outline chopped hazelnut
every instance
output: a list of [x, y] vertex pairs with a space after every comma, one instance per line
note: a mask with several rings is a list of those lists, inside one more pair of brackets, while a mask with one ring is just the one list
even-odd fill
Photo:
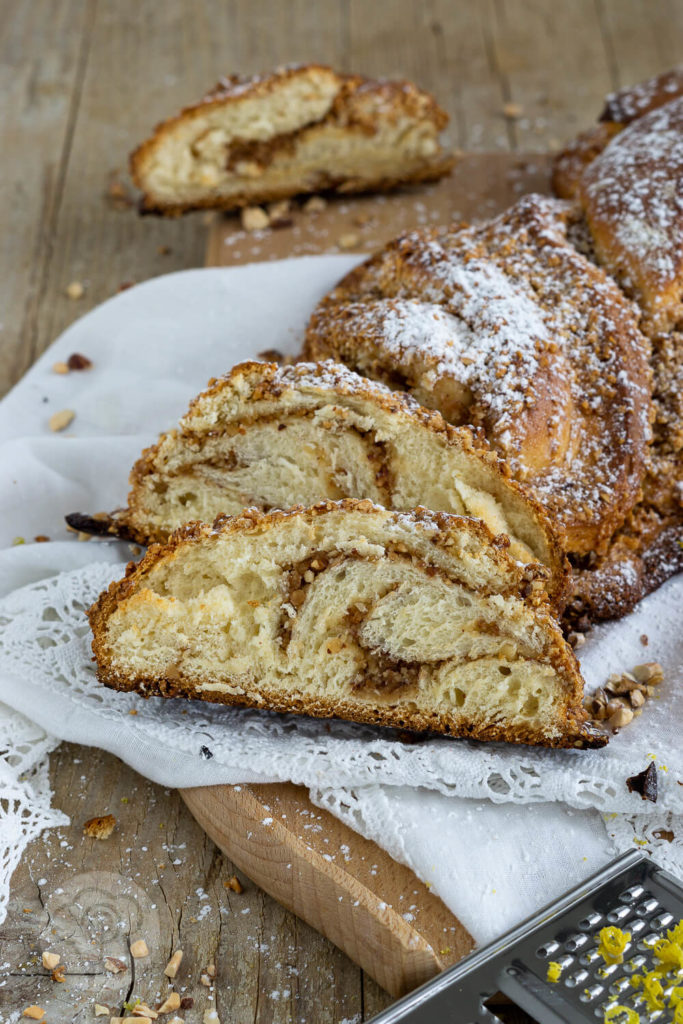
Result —
[[352, 249], [359, 244], [359, 236], [355, 233], [351, 233], [346, 233], [340, 236], [338, 240], [338, 244], [341, 249]]
[[158, 1011], [160, 1014], [164, 1014], [180, 1008], [180, 995], [176, 992], [171, 992], [164, 1002], [158, 1007]]
[[66, 294], [70, 299], [75, 300], [80, 299], [84, 294], [85, 290], [83, 284], [79, 281], [73, 281], [66, 287]]
[[68, 374], [69, 370], [67, 363], [62, 361], [58, 361], [53, 364], [52, 369], [53, 372], [62, 375]]
[[657, 685], [662, 681], [664, 674], [661, 664], [654, 662], [650, 662], [634, 666], [632, 672], [633, 676], [640, 682], [652, 685]]
[[79, 353], [72, 353], [69, 357], [67, 364], [69, 370], [74, 371], [81, 371], [89, 369], [93, 366], [92, 361], [87, 357]]
[[217, 1012], [213, 1007], [204, 1011], [202, 1020], [204, 1024], [221, 1024], [220, 1019], [218, 1016]]
[[229, 889], [238, 894], [243, 892], [243, 887], [236, 875], [232, 875], [224, 884], [225, 887]]
[[106, 839], [110, 836], [114, 829], [116, 824], [116, 819], [112, 814], [91, 818], [84, 823], [83, 830], [84, 835], [100, 840]]
[[200, 976], [200, 983], [206, 987], [211, 987], [212, 981], [210, 977], [206, 971], [203, 971]]
[[41, 1020], [45, 1015], [45, 1010], [34, 1004], [23, 1010], [23, 1016], [29, 1018], [36, 1020]]
[[54, 968], [51, 974], [51, 977], [54, 982], [60, 983], [64, 983], [66, 979], [66, 968], [64, 964], [62, 964]]
[[135, 958], [143, 958], [149, 956], [149, 950], [146, 943], [142, 938], [132, 943], [130, 947], [130, 953]]
[[502, 111], [505, 117], [511, 119], [518, 119], [523, 115], [524, 109], [519, 103], [508, 102], [503, 105]]
[[267, 210], [271, 227], [282, 227], [290, 225], [292, 222], [290, 199], [285, 199], [268, 204]]
[[212, 980], [216, 975], [216, 968], [214, 963], [207, 964], [206, 972]]
[[634, 690], [630, 695], [630, 700], [632, 708], [640, 708], [645, 702], [645, 698], [640, 690]]
[[179, 967], [183, 957], [183, 950], [176, 950], [171, 957], [164, 971], [165, 975], [170, 978], [175, 978]]
[[50, 430], [54, 432], [60, 432], [70, 425], [75, 416], [75, 412], [73, 410], [65, 409], [54, 413], [48, 421]]
[[321, 212], [327, 207], [327, 201], [322, 196], [314, 195], [307, 200], [303, 206], [304, 212], [308, 214]]
[[42, 955], [42, 964], [46, 969], [53, 970], [58, 965], [61, 958], [59, 954], [53, 953], [45, 950]]
[[141, 1018], [149, 1020], [154, 1020], [158, 1018], [159, 1014], [158, 1012], [150, 1008], [146, 1003], [143, 1002], [138, 1004], [133, 1008], [132, 1013], [135, 1018]]
[[127, 964], [120, 959], [108, 956], [109, 957], [105, 957], [104, 964], [105, 970], [106, 970], [112, 973], [119, 973], [127, 969]]
[[94, 1010], [95, 1017], [96, 1016], [110, 1015], [110, 1011], [108, 1007], [99, 1003], [95, 1003]]
[[611, 729], [615, 730], [627, 725], [631, 722], [634, 716], [631, 709], [622, 706], [611, 715], [608, 720], [608, 725]]
[[241, 212], [241, 223], [244, 230], [250, 232], [260, 231], [266, 229], [270, 223], [270, 219], [265, 210], [257, 206], [243, 208]]

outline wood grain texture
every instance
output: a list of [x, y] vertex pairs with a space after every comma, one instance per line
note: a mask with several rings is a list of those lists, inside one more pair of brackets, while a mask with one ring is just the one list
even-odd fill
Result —
[[378, 846], [355, 833], [329, 813], [312, 805], [305, 789], [289, 784], [202, 787], [180, 791], [192, 814], [218, 846], [238, 864], [246, 874], [287, 908], [296, 912], [366, 970], [384, 988], [394, 996], [403, 995], [469, 953], [474, 944], [466, 930], [410, 870], [389, 858]]
[[[5, 110], [0, 123], [0, 223], [0, 394], [10, 387], [63, 328], [127, 282], [202, 263], [207, 229], [201, 213], [175, 221], [140, 220], [131, 208], [107, 195], [111, 172], [118, 168], [125, 183], [126, 153], [163, 117], [200, 95], [222, 72], [257, 71], [278, 61], [320, 59], [371, 74], [389, 72], [410, 75], [435, 92], [451, 115], [450, 135], [455, 145], [468, 150], [544, 149], [556, 146], [593, 120], [601, 107], [604, 90], [665, 69], [683, 53], [683, 7], [675, 0], [597, 0], [566, 5], [544, 0], [373, 0], [319, 0], [314, 6], [301, 0], [279, 5], [266, 0], [126, 0], [0, 0], [0, 80]], [[183, 969], [182, 982], [203, 1007], [207, 992], [197, 979], [203, 958], [218, 955], [218, 1002], [224, 1023], [335, 1024], [368, 1019], [389, 1001], [385, 993], [327, 941], [250, 885], [239, 898], [223, 889], [222, 880], [233, 870], [195, 823], [178, 797], [142, 780], [111, 756], [66, 745], [51, 760], [56, 803], [72, 817], [72, 826], [34, 842], [13, 880], [11, 913], [0, 929], [0, 947], [11, 968], [0, 980], [0, 1011], [5, 1017], [33, 1001], [57, 1000], [51, 1020], [92, 1020], [92, 1003], [106, 981], [114, 1003], [129, 989], [131, 978], [104, 977], [98, 965], [82, 965], [73, 951], [66, 985], [55, 986], [36, 963], [37, 952], [56, 938], [52, 898], [85, 872], [130, 877], [159, 911], [159, 941], [150, 963], [150, 985], [156, 984], [162, 960], [178, 940], [192, 953]], [[109, 808], [122, 820], [110, 841], [81, 840], [82, 820]], [[158, 850], [160, 835], [185, 847], [168, 853], [159, 849], [163, 870], [153, 869], [148, 853]], [[80, 301], [67, 300], [63, 289], [72, 280], [82, 280], [86, 292]], [[509, 101], [523, 106], [521, 117], [507, 118], [502, 108]], [[126, 905], [114, 879], [109, 881], [115, 910]], [[185, 1015], [189, 1023], [202, 1018], [194, 1009]]]

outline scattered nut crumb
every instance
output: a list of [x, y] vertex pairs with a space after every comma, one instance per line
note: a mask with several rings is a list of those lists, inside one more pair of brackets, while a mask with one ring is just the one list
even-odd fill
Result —
[[640, 682], [652, 685], [657, 685], [662, 681], [664, 674], [662, 666], [657, 662], [650, 662], [634, 666], [632, 672], [633, 676]]
[[78, 300], [84, 295], [85, 289], [83, 285], [80, 281], [73, 281], [66, 287], [66, 295], [73, 300]]
[[38, 1020], [42, 1019], [45, 1015], [45, 1010], [35, 1004], [30, 1006], [23, 1010], [23, 1016], [33, 1019]]
[[134, 286], [136, 282], [133, 280], [125, 280], [119, 284], [117, 289], [117, 293], [120, 293], [124, 291], [129, 289]]
[[181, 1009], [191, 1009], [194, 1005], [194, 1001], [193, 997], [189, 996], [181, 997]]
[[53, 372], [62, 375], [69, 373], [69, 368], [66, 362], [58, 361], [53, 364], [52, 369]]
[[66, 979], [66, 966], [62, 964], [54, 968], [51, 974], [51, 977], [54, 982], [60, 983], [64, 983]]
[[158, 255], [169, 255], [173, 252], [171, 246], [167, 245], [160, 245], [157, 249]]
[[75, 416], [74, 410], [64, 409], [53, 414], [48, 421], [50, 430], [54, 432], [58, 432], [63, 430], [71, 424]]
[[303, 205], [303, 211], [308, 214], [320, 212], [327, 208], [327, 201], [322, 196], [314, 195], [309, 198]]
[[640, 642], [643, 646], [647, 646], [649, 643], [649, 638], [647, 634], [642, 634], [640, 637]]
[[503, 105], [502, 110], [504, 117], [512, 119], [518, 119], [523, 115], [524, 109], [522, 105], [512, 102], [508, 102]]
[[180, 995], [176, 992], [171, 992], [164, 1002], [158, 1006], [158, 1012], [161, 1014], [167, 1013], [180, 1008]]
[[204, 1011], [202, 1020], [204, 1024], [221, 1024], [220, 1019], [215, 1009], [211, 1008]]
[[40, 543], [49, 542], [50, 538], [46, 535], [37, 535], [33, 538], [35, 543]]
[[274, 228], [279, 228], [291, 225], [293, 222], [291, 211], [291, 204], [289, 199], [286, 199], [268, 204], [267, 210], [270, 226]]
[[270, 220], [268, 214], [263, 208], [256, 206], [244, 207], [241, 212], [241, 222], [243, 229], [249, 232], [253, 232], [266, 229], [270, 225]]
[[216, 968], [214, 962], [208, 964], [206, 969], [206, 973], [208, 974], [211, 979], [214, 979], [216, 975]]
[[108, 1007], [95, 1002], [94, 1011], [95, 1016], [109, 1015], [110, 1011]]
[[77, 531], [77, 540], [80, 542], [88, 542], [92, 539], [92, 535], [83, 531]]
[[149, 950], [146, 943], [142, 938], [132, 943], [130, 947], [130, 953], [135, 958], [142, 958], [149, 955]]
[[184, 1018], [179, 1017], [177, 1016], [173, 1016], [175, 1017], [169, 1019], [168, 1024], [185, 1024]]
[[224, 886], [234, 892], [239, 894], [243, 892], [243, 887], [236, 875], [232, 875], [225, 883], [224, 881]]
[[119, 177], [119, 171], [115, 170], [109, 173], [109, 180], [107, 190], [105, 197], [109, 205], [114, 209], [122, 210], [127, 209], [134, 205], [135, 200], [133, 195]]
[[136, 1004], [132, 1011], [133, 1016], [138, 1020], [140, 1019], [153, 1020], [157, 1019], [159, 1015], [158, 1012], [152, 1009], [145, 1003], [143, 1002]]
[[105, 816], [95, 817], [90, 819], [84, 823], [83, 830], [84, 835], [96, 839], [103, 840], [109, 837], [113, 831], [116, 824], [116, 818], [110, 814]]
[[338, 244], [341, 249], [352, 249], [359, 243], [359, 235], [355, 233], [345, 233], [339, 237]]
[[175, 978], [179, 967], [183, 957], [183, 950], [176, 950], [171, 957], [164, 971], [165, 975], [170, 978]]
[[626, 784], [628, 791], [640, 794], [641, 798], [656, 803], [657, 801], [657, 791], [658, 787], [657, 772], [654, 762], [650, 762], [647, 768], [639, 773], [626, 779]]
[[81, 371], [89, 369], [93, 366], [92, 361], [87, 357], [79, 353], [74, 353], [69, 356], [67, 363], [68, 369], [72, 371]]
[[104, 960], [104, 966], [106, 970], [112, 973], [119, 973], [127, 969], [127, 964], [120, 959], [108, 956]]
[[44, 951], [42, 955], [42, 965], [47, 969], [52, 970], [58, 965], [61, 958], [59, 954], [47, 951]]
[[633, 711], [630, 709], [625, 707], [621, 707], [614, 711], [607, 721], [608, 727], [615, 731], [629, 724], [633, 718]]
[[205, 971], [200, 974], [200, 982], [203, 986], [208, 987], [212, 986], [212, 981], [209, 975]]

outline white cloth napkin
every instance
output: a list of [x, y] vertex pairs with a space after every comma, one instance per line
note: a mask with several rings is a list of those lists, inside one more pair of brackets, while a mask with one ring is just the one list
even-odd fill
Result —
[[[108, 510], [125, 501], [128, 470], [143, 447], [176, 421], [209, 378], [268, 348], [294, 352], [313, 303], [358, 259], [331, 255], [235, 268], [189, 271], [158, 278], [109, 300], [68, 329], [0, 405], [0, 593], [0, 692], [19, 744], [18, 711], [56, 736], [111, 749], [143, 774], [171, 786], [288, 779], [308, 785], [315, 799], [408, 864], [437, 891], [478, 940], [493, 937], [601, 865], [613, 850], [639, 841], [657, 843], [655, 823], [670, 825], [683, 808], [683, 753], [677, 740], [683, 720], [675, 699], [683, 655], [679, 613], [683, 582], [675, 579], [622, 622], [597, 630], [582, 660], [584, 672], [595, 686], [610, 672], [653, 657], [663, 662], [668, 675], [661, 702], [650, 702], [642, 718], [602, 752], [542, 751], [439, 740], [408, 746], [368, 728], [181, 702], [148, 701], [102, 689], [94, 678], [83, 610], [131, 556], [130, 545], [118, 542], [79, 543], [64, 530], [65, 512]], [[660, 769], [660, 802], [656, 807], [627, 792], [624, 781], [654, 758]], [[50, 367], [77, 351], [93, 360], [92, 370], [57, 376]], [[0, 817], [0, 848], [11, 849], [10, 868], [26, 835]], [[77, 413], [68, 430], [56, 435], [48, 430], [49, 415], [65, 407]], [[662, 840], [659, 859], [682, 870], [683, 848]], [[572, 811], [559, 801], [621, 814], [605, 828], [597, 810]], [[9, 876], [0, 856], [0, 914]], [[20, 778], [9, 757], [5, 772], [14, 786]], [[49, 535], [51, 543], [32, 544], [35, 535]], [[45, 808], [44, 788], [33, 803]], [[644, 632], [651, 638], [647, 649], [639, 641]], [[24, 730], [42, 736], [28, 720]]]

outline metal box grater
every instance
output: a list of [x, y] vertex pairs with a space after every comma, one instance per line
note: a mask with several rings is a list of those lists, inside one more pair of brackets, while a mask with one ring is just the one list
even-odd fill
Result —
[[[471, 954], [373, 1019], [374, 1024], [494, 1024], [501, 1019], [484, 1004], [489, 998], [500, 991], [540, 1024], [582, 1024], [602, 1022], [614, 995], [618, 1004], [630, 1007], [640, 1015], [640, 1021], [667, 1024], [673, 1020], [673, 1009], [648, 1012], [643, 995], [630, 984], [630, 976], [656, 968], [651, 946], [683, 917], [683, 885], [639, 852], [623, 855], [555, 902], [551, 904], [490, 945]], [[631, 933], [622, 964], [607, 966], [597, 950], [599, 930], [609, 924]], [[548, 962], [559, 962], [563, 968], [559, 983], [547, 982]], [[665, 990], [666, 994], [673, 988], [674, 981]]]

